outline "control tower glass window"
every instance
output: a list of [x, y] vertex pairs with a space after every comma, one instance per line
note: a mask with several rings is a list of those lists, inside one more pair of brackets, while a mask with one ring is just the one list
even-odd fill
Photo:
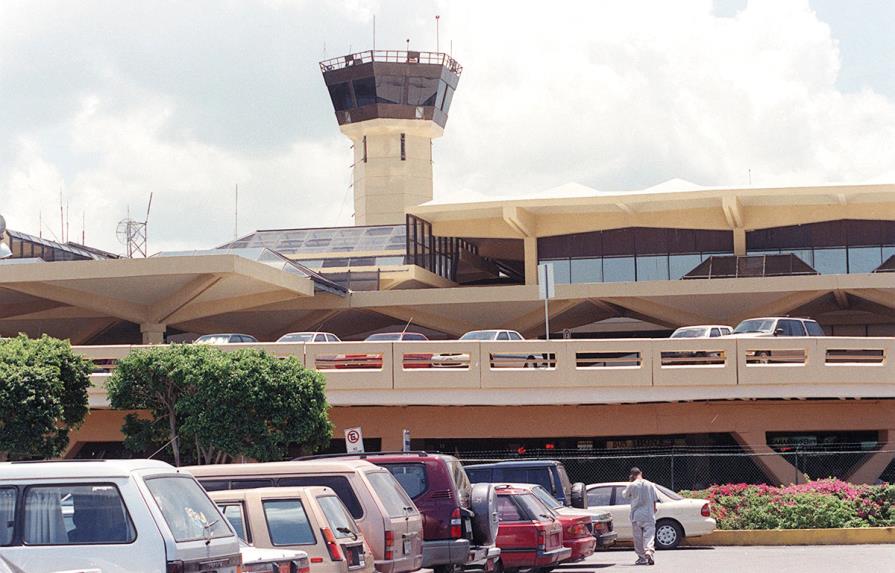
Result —
[[418, 106], [434, 106], [437, 94], [439, 80], [436, 78], [410, 77], [408, 80], [408, 104]]
[[376, 103], [376, 87], [375, 80], [372, 76], [367, 78], [361, 78], [353, 81], [354, 92], [357, 106], [360, 107]]
[[445, 92], [444, 101], [441, 109], [448, 114], [451, 102], [455, 89], [447, 85]]
[[403, 104], [404, 100], [405, 82], [404, 76], [382, 75], [376, 77], [376, 94], [378, 103], [393, 104]]
[[330, 95], [335, 111], [342, 111], [350, 109], [355, 106], [353, 101], [348, 82], [336, 84], [329, 86]]

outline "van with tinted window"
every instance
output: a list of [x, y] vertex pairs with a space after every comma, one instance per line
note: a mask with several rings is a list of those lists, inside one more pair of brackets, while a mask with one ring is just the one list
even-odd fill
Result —
[[117, 573], [142, 572], [149, 573], [214, 571], [218, 573], [237, 573], [242, 562], [239, 540], [209, 497], [192, 476], [164, 462], [148, 460], [73, 461], [0, 463], [0, 563], [15, 571], [46, 573], [66, 571]]
[[585, 489], [585, 484], [578, 482], [573, 484], [568, 477], [568, 473], [562, 462], [555, 460], [531, 459], [524, 459], [482, 464], [466, 465], [465, 470], [472, 483], [520, 483], [541, 485], [549, 493], [566, 506], [581, 508], [586, 508]]
[[252, 489], [268, 487], [325, 486], [333, 490], [347, 507], [375, 557], [375, 569], [381, 573], [403, 573], [419, 569], [422, 563], [423, 524], [421, 514], [390, 472], [365, 461], [289, 461], [281, 462], [196, 466], [183, 469], [192, 473], [209, 492], [233, 489]]
[[307, 553], [315, 573], [374, 573], [374, 559], [359, 529], [345, 506], [333, 490], [327, 487], [314, 486], [310, 487], [284, 487], [218, 491], [209, 493], [241, 539], [255, 547], [300, 550]]

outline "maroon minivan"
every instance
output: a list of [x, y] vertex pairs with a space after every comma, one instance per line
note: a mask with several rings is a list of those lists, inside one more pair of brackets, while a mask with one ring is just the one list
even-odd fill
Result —
[[402, 486], [422, 514], [424, 531], [423, 554], [423, 568], [433, 568], [436, 573], [451, 573], [471, 564], [481, 564], [487, 572], [492, 569], [500, 554], [496, 544], [498, 521], [496, 496], [492, 484], [471, 484], [461, 463], [452, 456], [422, 452], [376, 452], [367, 454], [341, 455], [347, 458], [359, 458], [388, 469]]

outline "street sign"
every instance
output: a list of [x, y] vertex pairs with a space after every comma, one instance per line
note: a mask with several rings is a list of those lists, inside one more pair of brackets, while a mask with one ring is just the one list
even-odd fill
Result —
[[362, 431], [361, 427], [355, 427], [353, 428], [347, 428], [344, 433], [345, 435], [346, 449], [347, 453], [362, 453], [365, 451], [363, 441]]
[[538, 278], [539, 298], [542, 300], [547, 300], [555, 297], [555, 289], [554, 270], [553, 263], [542, 263], [537, 266], [538, 272]]
[[410, 448], [411, 440], [411, 433], [409, 429], [403, 429], [403, 452], [407, 452], [411, 451], [411, 446]]

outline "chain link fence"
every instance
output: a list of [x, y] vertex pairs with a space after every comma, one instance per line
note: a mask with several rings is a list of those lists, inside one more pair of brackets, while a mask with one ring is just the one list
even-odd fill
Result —
[[677, 491], [703, 489], [715, 484], [740, 483], [782, 485], [769, 478], [763, 467], [762, 457], [780, 456], [792, 466], [792, 474], [787, 483], [803, 483], [807, 479], [815, 480], [827, 478], [846, 479], [873, 451], [850, 448], [843, 443], [834, 449], [817, 446], [796, 446], [772, 453], [762, 454], [748, 453], [739, 448], [713, 447], [638, 448], [588, 451], [548, 449], [517, 451], [479, 451], [445, 452], [457, 456], [465, 465], [511, 460], [538, 459], [552, 459], [562, 461], [572, 482], [596, 483], [626, 481], [631, 467], [638, 466], [648, 479]]

